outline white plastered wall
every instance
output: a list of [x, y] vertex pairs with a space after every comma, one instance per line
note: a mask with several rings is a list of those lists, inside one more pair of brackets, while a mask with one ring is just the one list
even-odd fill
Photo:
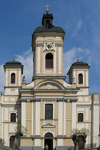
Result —
[[99, 145], [99, 141], [98, 137], [99, 131], [99, 105], [98, 104], [94, 104], [93, 107], [93, 141], [94, 145], [96, 143], [97, 148]]

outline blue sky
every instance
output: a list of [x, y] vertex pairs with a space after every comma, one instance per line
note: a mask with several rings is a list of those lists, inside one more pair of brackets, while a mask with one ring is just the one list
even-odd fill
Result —
[[66, 75], [71, 64], [77, 60], [77, 56], [80, 56], [80, 61], [87, 62], [91, 66], [89, 70], [90, 80], [89, 78], [90, 90], [90, 94], [94, 92], [100, 93], [100, 76], [99, 78], [100, 70], [100, 0], [35, 0], [0, 0], [0, 91], [3, 92], [4, 82], [4, 76], [3, 65], [7, 62], [13, 60], [13, 56], [15, 56], [17, 61], [21, 61], [24, 66], [24, 74], [26, 77], [26, 81], [29, 82], [31, 81], [33, 72], [32, 71], [33, 66], [32, 61], [31, 40], [32, 34], [37, 26], [41, 26], [43, 12], [44, 14], [46, 10], [45, 5], [48, 4], [50, 5], [49, 11], [53, 14], [54, 18], [53, 23], [55, 26], [59, 26], [63, 28], [66, 32], [64, 42], [64, 75]]

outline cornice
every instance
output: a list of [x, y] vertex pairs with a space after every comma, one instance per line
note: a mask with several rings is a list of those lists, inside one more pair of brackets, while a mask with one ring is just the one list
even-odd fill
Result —
[[57, 102], [64, 102], [62, 101], [67, 102], [77, 102], [79, 100], [76, 98], [67, 98], [63, 99], [65, 98], [63, 98], [57, 99]]
[[44, 76], [40, 76], [36, 75], [38, 76], [33, 76], [32, 80], [33, 78], [33, 80], [38, 79], [61, 79], [65, 80], [66, 78], [66, 76], [46, 76], [42, 75]]
[[72, 139], [72, 137], [62, 136], [64, 135], [59, 135], [56, 137], [42, 137], [39, 135], [34, 135], [36, 136], [32, 135], [29, 137], [23, 136], [19, 138], [22, 139]]
[[68, 88], [64, 89], [32, 89], [34, 88], [28, 89], [29, 88], [25, 89], [20, 89], [20, 93], [28, 93], [32, 94], [37, 93], [65, 93], [63, 94], [68, 93], [77, 93], [79, 90], [79, 88], [70, 88], [66, 89]]
[[32, 99], [29, 101], [26, 99], [22, 99], [19, 101], [23, 102], [41, 102], [41, 99], [37, 98], [33, 99]]

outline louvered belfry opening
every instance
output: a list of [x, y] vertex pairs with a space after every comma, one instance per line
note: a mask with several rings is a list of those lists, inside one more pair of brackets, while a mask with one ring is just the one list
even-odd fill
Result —
[[83, 84], [83, 75], [81, 74], [78, 75], [78, 80], [79, 84]]
[[15, 83], [15, 73], [12, 73], [11, 76], [11, 83]]
[[53, 67], [53, 54], [49, 53], [47, 54], [46, 55], [46, 59], [45, 57], [46, 63], [46, 68], [48, 69], [52, 69]]

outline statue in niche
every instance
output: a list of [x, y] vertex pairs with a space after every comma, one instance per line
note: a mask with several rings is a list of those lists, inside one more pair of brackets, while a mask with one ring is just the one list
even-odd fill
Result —
[[23, 75], [22, 83], [26, 83], [25, 75], [24, 77]]

